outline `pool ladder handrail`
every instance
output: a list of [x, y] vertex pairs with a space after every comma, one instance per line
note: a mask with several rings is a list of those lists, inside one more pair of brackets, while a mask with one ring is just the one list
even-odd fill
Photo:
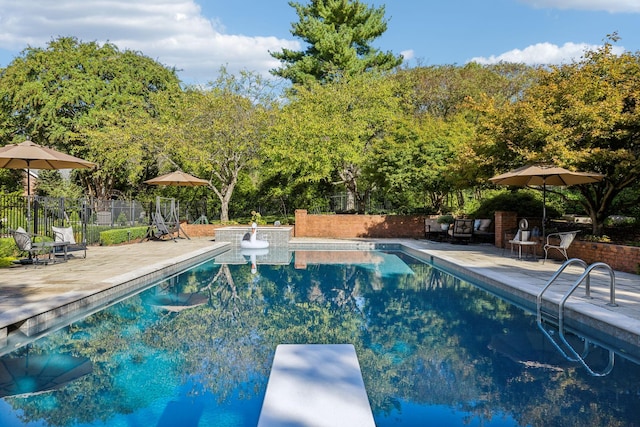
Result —
[[[608, 264], [600, 262], [589, 265], [584, 261], [575, 257], [564, 262], [543, 288], [538, 294], [536, 299], [537, 313], [537, 323], [539, 328], [543, 333], [552, 343], [557, 350], [568, 360], [574, 362], [579, 362], [592, 376], [603, 376], [609, 374], [612, 370], [614, 365], [615, 353], [609, 348], [609, 363], [602, 372], [595, 372], [589, 367], [584, 359], [588, 356], [590, 343], [587, 339], [584, 339], [584, 349], [580, 355], [566, 338], [564, 332], [564, 308], [567, 300], [584, 281], [585, 283], [585, 296], [590, 299], [590, 272], [597, 268], [603, 268], [609, 272], [610, 276], [610, 302], [606, 304], [613, 307], [618, 306], [615, 302], [615, 274], [612, 268]], [[542, 299], [543, 295], [547, 290], [558, 278], [567, 267], [574, 264], [578, 264], [586, 269], [565, 294], [558, 305], [558, 326], [559, 336], [562, 343], [571, 353], [574, 356], [569, 356], [558, 343], [544, 327], [542, 323]]]

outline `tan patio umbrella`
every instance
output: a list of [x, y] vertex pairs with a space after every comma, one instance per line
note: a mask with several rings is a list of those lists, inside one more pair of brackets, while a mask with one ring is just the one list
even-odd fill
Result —
[[18, 144], [10, 144], [0, 148], [0, 168], [15, 169], [27, 169], [27, 194], [28, 198], [27, 225], [29, 229], [30, 213], [30, 169], [37, 169], [57, 170], [64, 169], [92, 168], [97, 164], [55, 150], [51, 148], [39, 145], [28, 139]]
[[31, 169], [42, 169], [53, 170], [66, 169], [89, 168], [95, 167], [96, 164], [55, 150], [51, 148], [39, 145], [28, 139], [23, 142], [18, 144], [10, 144], [0, 148], [0, 168], [15, 169], [27, 169], [28, 184], [27, 189], [30, 194], [30, 183], [29, 178]]
[[179, 170], [144, 181], [144, 183], [152, 185], [181, 186], [200, 186], [209, 185], [208, 181], [196, 177]]
[[31, 355], [13, 358], [4, 356], [0, 358], [0, 398], [11, 396], [27, 397], [33, 395], [60, 388], [66, 384], [92, 372], [93, 368], [92, 362], [87, 357], [78, 357], [61, 354], [51, 355]]
[[533, 165], [527, 165], [503, 174], [490, 178], [491, 183], [502, 185], [519, 186], [525, 187], [530, 186], [541, 186], [543, 191], [543, 208], [542, 235], [545, 236], [546, 211], [546, 186], [566, 186], [599, 182], [605, 177], [601, 174], [584, 172], [576, 172], [555, 166]]
[[[191, 187], [208, 185], [209, 182], [179, 170], [144, 181], [144, 183], [152, 185], [177, 186], [186, 186]], [[181, 227], [180, 225], [177, 213], [172, 211], [171, 215], [176, 217], [173, 219], [175, 220], [179, 237], [181, 230], [188, 239], [189, 237]]]

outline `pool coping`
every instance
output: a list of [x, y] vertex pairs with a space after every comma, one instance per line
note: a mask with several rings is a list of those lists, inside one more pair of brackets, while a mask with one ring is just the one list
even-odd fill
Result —
[[[77, 290], [61, 294], [54, 299], [25, 304], [0, 314], [0, 356], [71, 323], [119, 302], [154, 285], [159, 281], [170, 277], [224, 252], [228, 251], [229, 243], [223, 243], [200, 249], [137, 268], [119, 275], [107, 278], [93, 285], [90, 290]], [[8, 331], [15, 327], [15, 332], [11, 335]]]

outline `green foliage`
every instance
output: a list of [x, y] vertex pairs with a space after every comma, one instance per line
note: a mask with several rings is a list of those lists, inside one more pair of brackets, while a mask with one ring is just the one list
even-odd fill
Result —
[[125, 213], [126, 212], [120, 212], [120, 213], [116, 219], [115, 223], [121, 226], [123, 226], [127, 225], [128, 221], [128, 219]]
[[149, 127], [141, 124], [155, 114], [152, 95], [159, 92], [178, 92], [181, 86], [174, 70], [169, 69], [151, 59], [133, 51], [121, 51], [113, 44], [84, 43], [72, 37], [61, 37], [52, 41], [44, 48], [29, 47], [0, 72], [0, 139], [7, 141], [24, 139], [24, 135], [30, 135], [33, 141], [98, 163], [101, 167], [92, 173], [88, 171], [76, 172], [83, 182], [85, 188], [98, 197], [109, 198], [113, 189], [123, 189], [132, 182], [131, 176], [139, 176], [146, 162], [145, 156], [152, 152], [143, 132]]
[[293, 2], [288, 3], [295, 8], [300, 22], [293, 23], [291, 33], [305, 42], [308, 47], [303, 51], [293, 51], [285, 48], [280, 52], [272, 52], [271, 55], [283, 63], [280, 68], [271, 70], [272, 74], [285, 78], [296, 84], [309, 84], [313, 82], [325, 83], [361, 74], [370, 71], [389, 71], [402, 63], [402, 56], [396, 57], [390, 52], [383, 53], [371, 46], [371, 42], [382, 35], [387, 29], [387, 24], [384, 18], [385, 10], [384, 5], [378, 8], [370, 7], [357, 0], [311, 0], [310, 5]]
[[15, 258], [18, 254], [17, 248], [13, 238], [9, 237], [10, 238], [0, 238], [0, 258]]
[[506, 171], [528, 163], [551, 163], [573, 170], [599, 172], [606, 176], [602, 183], [573, 187], [583, 195], [580, 200], [585, 212], [594, 219], [593, 234], [602, 234], [604, 220], [612, 211], [613, 201], [626, 187], [636, 186], [640, 175], [640, 152], [637, 148], [637, 135], [640, 129], [640, 110], [636, 105], [640, 95], [640, 53], [625, 52], [619, 55], [614, 54], [612, 43], [618, 39], [614, 34], [601, 48], [586, 53], [581, 61], [538, 70], [536, 83], [526, 90], [517, 102], [500, 106], [488, 101], [485, 105], [480, 135], [474, 148], [480, 163], [492, 164], [494, 171]]
[[367, 194], [374, 184], [362, 172], [372, 160], [373, 148], [388, 132], [395, 120], [399, 102], [393, 80], [370, 73], [323, 85], [313, 84], [308, 87], [298, 87], [289, 104], [285, 106], [272, 127], [270, 145], [265, 148], [264, 155], [268, 160], [267, 166], [273, 175], [287, 179], [286, 185], [292, 187], [307, 183], [332, 183], [337, 186], [336, 191], [346, 191], [355, 205], [348, 208], [363, 212]]
[[[536, 192], [532, 190], [520, 190], [516, 191], [505, 191], [482, 201], [476, 210], [467, 212], [470, 215], [476, 218], [493, 218], [496, 211], [506, 211], [517, 212], [518, 217], [534, 217], [541, 218], [543, 211], [541, 196]], [[547, 218], [553, 218], [561, 215], [558, 205], [547, 200]]]
[[222, 68], [219, 78], [206, 89], [191, 88], [180, 97], [167, 102], [162, 105], [163, 134], [163, 145], [160, 149], [164, 157], [177, 159], [186, 170], [193, 170], [195, 174], [211, 182], [211, 188], [217, 197], [220, 204], [220, 221], [229, 221], [229, 206], [236, 187], [241, 179], [258, 165], [259, 153], [267, 137], [269, 127], [276, 111], [272, 94], [271, 83], [254, 73], [244, 72], [237, 76], [230, 75]]
[[455, 221], [453, 216], [449, 214], [444, 214], [446, 215], [442, 215], [437, 218], [436, 222], [440, 224], [453, 224]]
[[254, 222], [259, 225], [264, 225], [267, 223], [265, 219], [263, 219], [261, 214], [260, 213], [255, 211], [251, 211], [251, 219], [250, 223], [252, 223]]
[[38, 195], [54, 197], [65, 197], [75, 199], [80, 199], [83, 195], [83, 189], [69, 179], [64, 179], [59, 171], [55, 170], [40, 170], [38, 176], [38, 181], [36, 191]]
[[[6, 193], [21, 192], [24, 188], [22, 183], [26, 177], [24, 171], [20, 169], [0, 169], [0, 193]], [[0, 110], [0, 118], [3, 114]]]
[[140, 239], [146, 236], [148, 227], [131, 227], [133, 228], [111, 229], [100, 232], [100, 244], [106, 246], [129, 242]]
[[588, 234], [590, 235], [583, 235], [579, 236], [580, 240], [591, 242], [602, 243], [612, 243], [612, 241], [610, 237], [606, 235], [597, 236]]

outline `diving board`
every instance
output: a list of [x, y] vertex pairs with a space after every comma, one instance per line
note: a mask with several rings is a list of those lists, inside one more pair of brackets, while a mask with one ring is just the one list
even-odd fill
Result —
[[273, 363], [259, 420], [258, 427], [292, 426], [337, 427], [376, 427], [366, 392], [354, 346], [350, 344], [280, 344], [276, 349]]

